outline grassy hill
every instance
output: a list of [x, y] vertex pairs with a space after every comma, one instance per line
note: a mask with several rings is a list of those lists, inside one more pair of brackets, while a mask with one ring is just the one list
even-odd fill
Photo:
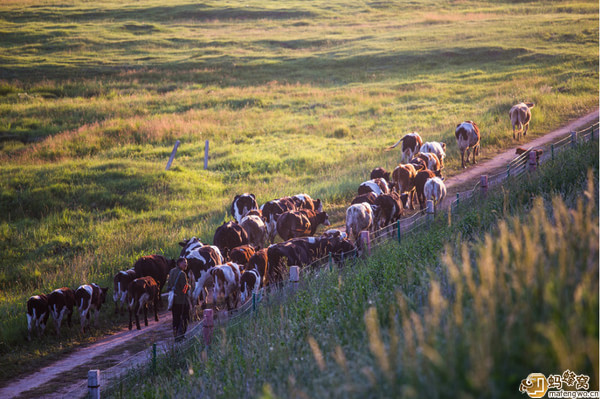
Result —
[[[392, 169], [400, 160], [399, 152], [381, 150], [414, 129], [429, 141], [442, 140], [448, 144], [447, 174], [458, 173], [460, 162], [453, 134], [457, 122], [474, 119], [482, 129], [482, 156], [487, 159], [502, 148], [513, 146], [507, 112], [516, 101], [535, 101], [530, 133], [535, 137], [598, 106], [598, 3], [593, 1], [465, 1], [364, 2], [232, 1], [105, 1], [6, 1], [0, 3], [0, 338], [0, 380], [89, 339], [70, 331], [62, 341], [51, 335], [41, 344], [25, 344], [25, 300], [32, 294], [94, 281], [107, 284], [115, 272], [130, 267], [138, 256], [157, 252], [176, 256], [178, 240], [195, 235], [210, 243], [216, 226], [226, 218], [231, 199], [240, 192], [255, 192], [260, 203], [281, 196], [304, 192], [324, 200], [326, 208], [338, 223], [357, 186], [375, 166]], [[163, 171], [174, 143], [178, 138], [182, 142], [171, 171]], [[209, 170], [203, 169], [204, 140], [210, 140]], [[104, 319], [105, 330], [121, 321]]]

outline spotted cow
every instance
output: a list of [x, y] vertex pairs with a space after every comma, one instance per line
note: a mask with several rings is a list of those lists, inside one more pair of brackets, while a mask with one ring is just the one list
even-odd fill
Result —
[[256, 201], [255, 195], [250, 193], [245, 193], [240, 195], [236, 195], [232, 203], [231, 208], [231, 214], [234, 218], [236, 222], [240, 223], [242, 219], [249, 211], [254, 209], [258, 209], [258, 205]]
[[43, 335], [49, 315], [48, 298], [46, 294], [38, 294], [40, 295], [35, 295], [29, 298], [27, 302], [27, 316], [28, 330], [27, 339], [31, 342], [31, 332], [35, 329], [38, 335], [39, 336]]
[[[458, 125], [455, 131], [455, 135], [461, 155], [462, 167], [465, 168], [469, 158], [469, 151], [472, 150], [472, 163], [476, 165], [476, 156], [479, 155], [480, 145], [480, 132], [478, 126], [472, 121], [466, 121]], [[465, 152], [466, 154], [466, 160], [465, 157]]]
[[387, 148], [388, 150], [397, 147], [401, 143], [402, 156], [401, 161], [403, 163], [413, 158], [420, 150], [421, 146], [423, 143], [421, 136], [416, 132], [412, 132], [404, 136], [397, 142], [393, 145]]
[[106, 299], [106, 295], [109, 287], [103, 288], [93, 282], [92, 284], [81, 285], [75, 292], [75, 302], [78, 307], [80, 315], [81, 331], [83, 333], [89, 321], [91, 312], [95, 312], [95, 324], [97, 327], [99, 314], [102, 305]]
[[75, 303], [75, 294], [73, 290], [67, 287], [63, 287], [53, 291], [53, 292], [48, 295], [48, 304], [49, 310], [53, 317], [58, 337], [60, 334], [60, 330], [63, 318], [64, 318], [66, 314], [68, 327], [72, 327], [72, 316]]
[[127, 295], [127, 289], [130, 283], [137, 277], [134, 268], [124, 271], [120, 271], [116, 273], [113, 279], [114, 286], [113, 299], [115, 303], [115, 313], [119, 313], [119, 309], [123, 313], [126, 301]]

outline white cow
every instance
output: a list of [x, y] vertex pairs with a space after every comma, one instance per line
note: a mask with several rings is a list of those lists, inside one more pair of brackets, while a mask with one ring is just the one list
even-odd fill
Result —
[[444, 183], [440, 177], [434, 177], [427, 180], [425, 184], [424, 189], [425, 200], [433, 200], [434, 204], [436, 205], [441, 202], [446, 195], [446, 187]]
[[432, 153], [436, 155], [439, 159], [441, 168], [443, 168], [443, 162], [446, 156], [446, 144], [442, 142], [425, 142], [421, 147], [420, 152], [427, 153]]
[[346, 212], [346, 231], [349, 237], [356, 241], [361, 231], [370, 229], [373, 225], [374, 212], [372, 206], [365, 202], [357, 204], [354, 204], [349, 207]]

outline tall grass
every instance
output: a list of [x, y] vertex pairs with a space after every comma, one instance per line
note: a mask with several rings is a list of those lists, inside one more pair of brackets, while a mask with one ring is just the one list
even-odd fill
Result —
[[[444, 214], [428, 229], [403, 238], [401, 246], [392, 242], [374, 251], [373, 256], [336, 270], [305, 271], [302, 286], [295, 294], [285, 290], [271, 294], [253, 315], [237, 325], [218, 329], [209, 348], [198, 342], [180, 351], [175, 349], [159, 360], [157, 373], [149, 371], [147, 381], [111, 394], [117, 397], [160, 396], [199, 397], [515, 397], [522, 379], [531, 373], [560, 374], [567, 369], [590, 376], [590, 390], [598, 389], [598, 189], [598, 146], [597, 142], [557, 156], [554, 162], [540, 167], [539, 174], [521, 177], [507, 186], [512, 188], [490, 192], [487, 199], [479, 199], [476, 207], [466, 206], [454, 213], [451, 227]], [[569, 175], [555, 176], [556, 167], [571, 164]]]

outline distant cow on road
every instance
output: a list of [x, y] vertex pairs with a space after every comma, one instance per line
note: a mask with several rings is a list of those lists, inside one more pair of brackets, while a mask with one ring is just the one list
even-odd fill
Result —
[[509, 111], [509, 115], [511, 122], [513, 130], [513, 139], [519, 139], [522, 131], [524, 137], [527, 133], [529, 123], [531, 119], [531, 110], [536, 104], [529, 102], [525, 103], [523, 102], [513, 106]]
[[[469, 155], [469, 150], [472, 149], [473, 156], [472, 163], [476, 165], [476, 155], [479, 155], [480, 143], [480, 132], [478, 126], [472, 121], [466, 121], [458, 125], [455, 131], [455, 135], [460, 152], [461, 152], [462, 168], [466, 168], [466, 163], [468, 163]], [[465, 157], [465, 151], [466, 153], [466, 160]]]

